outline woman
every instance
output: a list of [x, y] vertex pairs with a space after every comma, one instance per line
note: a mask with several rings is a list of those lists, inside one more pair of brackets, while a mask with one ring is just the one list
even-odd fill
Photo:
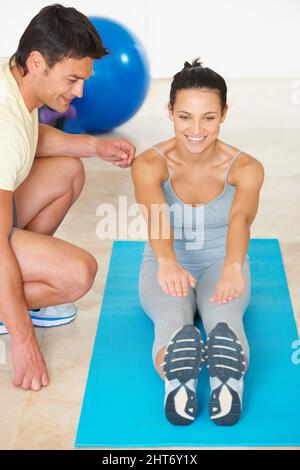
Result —
[[[175, 75], [171, 87], [169, 107], [169, 115], [174, 127], [174, 137], [147, 150], [136, 159], [132, 168], [136, 199], [143, 209], [148, 222], [149, 241], [146, 246], [140, 272], [139, 289], [141, 303], [147, 315], [153, 320], [155, 328], [155, 340], [153, 348], [153, 357], [155, 368], [165, 382], [165, 411], [167, 419], [174, 424], [183, 425], [192, 423], [197, 415], [196, 388], [199, 373], [206, 363], [209, 367], [211, 391], [209, 412], [212, 420], [219, 425], [234, 425], [239, 419], [242, 407], [243, 378], [249, 363], [249, 348], [243, 325], [243, 316], [250, 300], [250, 276], [247, 252], [250, 235], [250, 227], [257, 213], [260, 191], [264, 177], [263, 166], [257, 159], [218, 139], [220, 125], [224, 122], [228, 108], [226, 100], [227, 88], [224, 79], [211, 69], [202, 67], [198, 59], [191, 64], [186, 62], [183, 69]], [[207, 337], [205, 347], [199, 331], [193, 324], [196, 310], [201, 317]]]

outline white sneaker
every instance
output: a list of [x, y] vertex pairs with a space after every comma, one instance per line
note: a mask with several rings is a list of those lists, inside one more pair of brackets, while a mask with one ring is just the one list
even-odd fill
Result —
[[246, 364], [245, 355], [242, 346], [235, 333], [229, 327], [226, 323], [222, 322], [216, 325], [207, 338], [207, 355], [210, 378], [211, 392], [209, 410], [210, 416], [213, 422], [220, 426], [231, 426], [235, 424], [239, 421], [242, 412], [243, 378], [245, 374]]
[[[67, 324], [71, 322], [76, 318], [77, 310], [76, 306], [73, 304], [63, 304], [61, 305], [53, 306], [42, 308], [38, 310], [29, 310], [29, 312], [32, 322], [35, 327], [46, 328], [50, 328], [59, 326]], [[6, 328], [3, 323], [0, 323], [0, 335], [8, 333]]]
[[0, 335], [4, 335], [9, 333], [8, 332], [6, 328], [3, 323], [0, 322]]
[[198, 407], [196, 391], [198, 377], [200, 372], [205, 365], [205, 360], [206, 354], [204, 344], [199, 330], [192, 325], [185, 325], [175, 332], [167, 346], [164, 359], [163, 368], [166, 377], [165, 386], [165, 398], [164, 402], [166, 419], [175, 425], [188, 425], [194, 422], [198, 412]]

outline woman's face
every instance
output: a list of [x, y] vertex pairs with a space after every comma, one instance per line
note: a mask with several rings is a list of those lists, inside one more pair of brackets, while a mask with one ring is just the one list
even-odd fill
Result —
[[209, 147], [218, 137], [220, 129], [220, 124], [225, 120], [227, 109], [227, 105], [222, 113], [220, 97], [217, 92], [209, 89], [201, 88], [196, 89], [182, 89], [177, 92], [173, 110], [169, 109], [169, 116], [173, 122], [175, 135], [178, 142], [183, 145], [188, 152], [194, 154], [199, 154]]

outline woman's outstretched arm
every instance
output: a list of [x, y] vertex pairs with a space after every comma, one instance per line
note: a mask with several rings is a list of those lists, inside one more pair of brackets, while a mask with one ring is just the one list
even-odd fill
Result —
[[260, 191], [264, 180], [264, 169], [262, 164], [257, 159], [251, 158], [236, 170], [236, 191], [230, 213], [230, 218], [227, 235], [226, 258], [225, 256], [223, 271], [221, 278], [218, 283], [214, 295], [210, 298], [211, 302], [225, 303], [240, 296], [243, 291], [244, 286], [244, 282], [242, 274], [242, 267], [247, 253], [250, 236], [250, 227], [256, 215], [258, 208]]
[[169, 208], [162, 190], [161, 184], [167, 178], [168, 172], [165, 162], [159, 157], [155, 155], [153, 150], [148, 150], [134, 160], [132, 167], [132, 178], [134, 183], [135, 195], [141, 211], [147, 222], [148, 230], [148, 237], [150, 245], [158, 262], [158, 282], [165, 293], [174, 296], [188, 296], [189, 286], [193, 287], [197, 284], [195, 278], [187, 271], [182, 268], [177, 262], [175, 253], [173, 247], [173, 233], [170, 221]]

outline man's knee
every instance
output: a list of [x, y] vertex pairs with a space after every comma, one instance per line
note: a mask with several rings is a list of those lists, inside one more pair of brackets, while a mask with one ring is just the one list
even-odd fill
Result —
[[84, 166], [80, 158], [70, 157], [62, 157], [64, 160], [63, 165], [64, 163], [64, 172], [65, 176], [68, 181], [74, 196], [74, 201], [78, 197], [84, 185], [85, 181], [85, 171]]
[[94, 257], [88, 253], [86, 253], [72, 263], [71, 274], [68, 279], [65, 287], [69, 292], [70, 298], [74, 301], [84, 296], [91, 288], [93, 284], [98, 270], [98, 266], [96, 261]]
[[88, 292], [91, 288], [94, 282], [98, 269], [98, 265], [95, 259], [92, 255], [88, 254], [83, 258], [85, 259], [81, 261], [80, 270], [80, 275], [78, 281], [78, 289], [81, 290], [81, 296]]
[[73, 179], [73, 191], [75, 196], [78, 197], [84, 185], [85, 181], [85, 171], [84, 166], [82, 162], [79, 158], [73, 158], [72, 167], [72, 172], [71, 172]]

